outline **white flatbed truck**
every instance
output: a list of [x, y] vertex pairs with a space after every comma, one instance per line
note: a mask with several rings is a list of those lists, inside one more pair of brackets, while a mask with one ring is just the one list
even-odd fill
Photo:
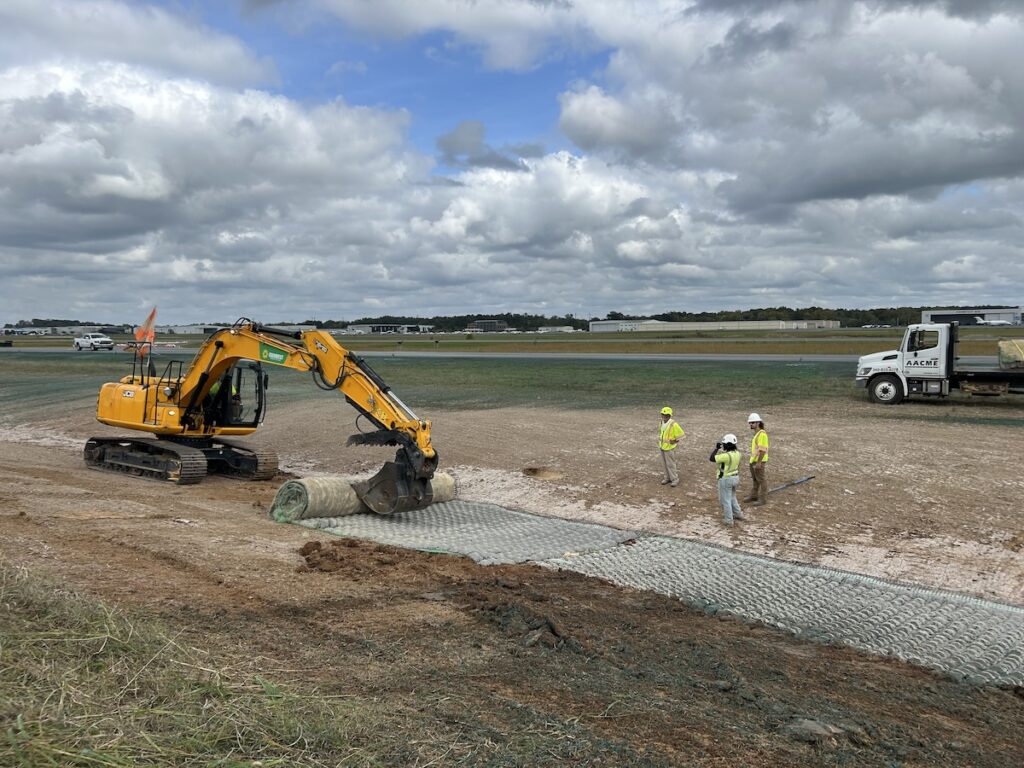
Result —
[[966, 365], [957, 356], [959, 323], [955, 323], [917, 324], [908, 326], [899, 349], [871, 354], [859, 358], [856, 377], [856, 386], [867, 389], [869, 398], [876, 403], [891, 405], [899, 403], [909, 396], [944, 397], [956, 390], [972, 395], [995, 396], [1012, 393], [1024, 395], [1024, 339], [1009, 339], [1000, 341], [1000, 356], [987, 363]]

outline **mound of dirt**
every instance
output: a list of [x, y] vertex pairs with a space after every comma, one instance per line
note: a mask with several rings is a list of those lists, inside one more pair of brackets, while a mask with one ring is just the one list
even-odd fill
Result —
[[310, 541], [303, 545], [298, 551], [305, 561], [305, 565], [300, 566], [295, 570], [300, 573], [315, 571], [334, 573], [353, 578], [365, 578], [388, 568], [393, 575], [395, 566], [399, 565], [403, 557], [408, 555], [408, 550], [351, 539], [332, 539], [325, 544], [318, 541]]

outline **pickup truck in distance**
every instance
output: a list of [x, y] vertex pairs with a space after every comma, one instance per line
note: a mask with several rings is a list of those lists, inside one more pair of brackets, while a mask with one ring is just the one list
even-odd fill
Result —
[[112, 351], [114, 346], [113, 341], [107, 336], [101, 333], [87, 333], [74, 339], [74, 350], [81, 351], [87, 349], [93, 351], [102, 349]]
[[855, 385], [866, 388], [870, 401], [888, 405], [900, 403], [906, 397], [916, 395], [944, 398], [954, 390], [977, 396], [997, 396], [1011, 393], [1024, 394], [1024, 339], [1003, 339], [998, 342], [999, 357], [980, 364], [963, 364], [957, 354], [959, 325], [954, 323], [916, 324], [908, 327], [899, 349], [864, 356], [859, 359]]

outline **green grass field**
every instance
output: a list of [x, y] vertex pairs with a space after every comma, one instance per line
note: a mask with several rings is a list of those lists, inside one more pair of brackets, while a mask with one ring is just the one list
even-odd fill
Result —
[[[433, 408], [490, 408], [510, 406], [531, 406], [588, 409], [643, 408], [661, 407], [665, 402], [690, 406], [705, 406], [730, 402], [749, 402], [753, 392], [766, 405], [795, 400], [843, 398], [853, 396], [851, 365], [840, 363], [676, 362], [545, 360], [409, 359], [411, 358], [368, 358], [369, 364], [383, 376], [405, 402]], [[293, 381], [283, 381], [280, 388], [291, 394]]]
[[[803, 403], [867, 405], [865, 392], [853, 386], [854, 365], [843, 362], [676, 361], [537, 359], [487, 359], [451, 357], [416, 358], [397, 355], [367, 357], [367, 361], [408, 405], [423, 416], [440, 409], [484, 409], [506, 407], [544, 407], [571, 409], [659, 408], [666, 403], [678, 408], [717, 407], [748, 409], [754, 400], [761, 409]], [[63, 408], [93, 409], [101, 385], [132, 373], [131, 356], [120, 353], [40, 353], [12, 351], [0, 354], [0, 424], [59, 418]], [[1021, 424], [1021, 398], [969, 398], [959, 395], [952, 398], [960, 407], [953, 409], [947, 401], [919, 400], [914, 408], [870, 406], [873, 416], [945, 421]], [[268, 407], [333, 396], [316, 388], [307, 373], [269, 366]], [[154, 355], [159, 374], [171, 360], [189, 361], [193, 352], [182, 350]]]
[[[407, 404], [424, 414], [431, 409], [486, 408], [525, 406], [592, 409], [651, 408], [667, 403], [687, 407], [748, 403], [754, 394], [763, 407], [787, 402], [845, 399], [857, 397], [852, 382], [853, 372], [851, 364], [828, 362], [668, 362], [520, 359], [408, 358], [398, 357], [373, 357], [366, 360]], [[86, 407], [95, 402], [100, 386], [132, 372], [128, 354], [50, 354], [7, 352], [0, 361], [0, 419], [7, 421], [44, 418], [56, 402]], [[269, 406], [328, 396], [313, 386], [309, 374], [270, 366]], [[170, 359], [188, 359], [186, 352], [156, 356], [158, 374]]]

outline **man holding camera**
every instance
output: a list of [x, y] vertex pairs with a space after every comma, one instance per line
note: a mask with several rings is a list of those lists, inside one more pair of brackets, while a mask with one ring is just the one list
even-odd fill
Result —
[[741, 455], [737, 449], [737, 437], [730, 433], [723, 436], [722, 441], [717, 442], [708, 460], [717, 463], [719, 500], [723, 511], [723, 522], [727, 525], [732, 526], [735, 520], [744, 520], [743, 514], [736, 497], [736, 490], [739, 480], [739, 468], [741, 461]]

